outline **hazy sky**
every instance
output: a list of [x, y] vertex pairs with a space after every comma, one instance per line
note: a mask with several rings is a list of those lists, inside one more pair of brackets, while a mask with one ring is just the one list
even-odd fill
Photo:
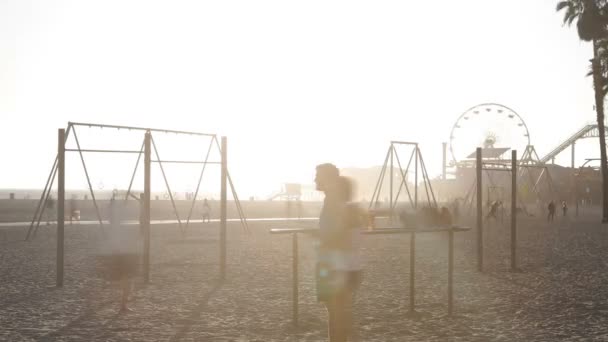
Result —
[[[511, 107], [525, 119], [533, 142], [541, 156], [584, 123], [594, 120], [592, 82], [586, 75], [592, 52], [590, 44], [579, 42], [574, 28], [562, 27], [562, 14], [555, 13], [556, 0], [369, 1], [50, 1], [0, 0], [0, 143], [2, 147], [0, 187], [42, 187], [56, 151], [56, 130], [70, 121], [104, 123], [192, 130], [228, 136], [230, 170], [243, 195], [270, 193], [284, 181], [312, 182], [315, 164], [330, 161], [341, 167], [381, 165], [390, 139], [419, 141], [431, 174], [440, 173], [441, 142], [448, 141], [451, 127], [463, 110], [482, 102], [497, 102]], [[128, 179], [133, 165], [108, 159], [96, 165], [94, 182], [113, 183], [113, 174]], [[93, 133], [78, 133], [91, 136], [87, 148], [100, 148], [119, 138], [115, 132]], [[597, 156], [596, 140], [580, 144], [578, 161]], [[71, 176], [67, 187], [86, 187], [86, 181], [81, 177]], [[193, 160], [205, 153], [206, 143], [191, 147]], [[165, 159], [171, 159], [171, 149], [164, 153]], [[566, 152], [562, 162], [570, 164]], [[129, 148], [139, 149], [139, 142]]]

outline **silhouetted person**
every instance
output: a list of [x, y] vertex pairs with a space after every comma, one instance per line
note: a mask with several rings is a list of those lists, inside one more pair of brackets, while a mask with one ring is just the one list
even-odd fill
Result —
[[207, 199], [206, 197], [203, 201], [202, 217], [202, 221], [203, 223], [208, 222], [210, 222], [210, 212], [211, 210]]
[[358, 209], [350, 203], [352, 196], [352, 184], [348, 178], [341, 177], [337, 168], [332, 164], [322, 164], [317, 166], [315, 181], [317, 190], [324, 192], [325, 198], [319, 220], [319, 236], [317, 271], [317, 292], [318, 300], [324, 303], [328, 311], [328, 330], [330, 342], [347, 341], [352, 335], [352, 305], [354, 293], [359, 284], [361, 276], [361, 265], [358, 255], [355, 241], [359, 235], [356, 230], [361, 224]]
[[566, 201], [562, 201], [562, 208], [563, 216], [566, 217], [567, 215], [568, 207]]
[[50, 217], [51, 217], [53, 213], [52, 212], [54, 209], [55, 204], [55, 200], [52, 195], [49, 195], [47, 200], [46, 203], [46, 211], [47, 225], [50, 225]]
[[498, 210], [500, 203], [501, 202], [495, 201], [491, 203], [489, 212], [486, 217], [486, 220], [493, 217], [496, 220], [498, 220], [497, 215]]
[[119, 283], [122, 291], [120, 303], [120, 313], [125, 313], [131, 311], [127, 305], [129, 294], [130, 296], [132, 278], [136, 275], [138, 264], [137, 241], [139, 232], [132, 227], [128, 227], [121, 224], [124, 219], [126, 200], [116, 200], [116, 192], [112, 197], [108, 208], [109, 214], [109, 226], [107, 230], [107, 238], [104, 242], [100, 256], [102, 262], [104, 267], [104, 275], [107, 280]]
[[550, 202], [548, 205], [548, 222], [553, 222], [555, 215], [556, 207], [554, 201], [550, 201]]
[[70, 217], [69, 215], [70, 223], [71, 226], [72, 224], [74, 219], [79, 219], [77, 213], [77, 207], [76, 200], [74, 196], [73, 195], [70, 199], [69, 206]]
[[440, 222], [439, 222], [441, 226], [451, 226], [452, 224], [452, 216], [449, 211], [447, 207], [442, 207], [440, 213]]

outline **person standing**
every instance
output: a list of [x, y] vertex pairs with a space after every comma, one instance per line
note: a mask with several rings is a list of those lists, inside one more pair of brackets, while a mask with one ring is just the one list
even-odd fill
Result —
[[553, 222], [555, 215], [556, 207], [554, 202], [552, 199], [548, 205], [548, 222]]
[[50, 219], [54, 213], [53, 212], [54, 208], [55, 210], [55, 200], [52, 194], [50, 194], [47, 199], [46, 204], [46, 213], [47, 225], [50, 225]]
[[566, 217], [567, 215], [568, 207], [566, 201], [562, 201], [562, 207], [563, 217]]
[[208, 222], [210, 222], [210, 212], [211, 210], [207, 199], [206, 197], [203, 201], [202, 217], [202, 221], [203, 223]]
[[360, 283], [361, 275], [361, 263], [358, 256], [356, 245], [356, 240], [359, 234], [355, 229], [360, 228], [359, 212], [356, 207], [350, 203], [352, 196], [352, 184], [348, 178], [339, 176], [339, 170], [332, 164], [321, 164], [316, 167], [316, 189], [323, 192], [325, 197], [319, 220], [317, 272], [317, 296], [319, 301], [324, 303], [328, 312], [328, 333], [330, 342], [339, 342], [346, 341], [353, 335], [352, 318], [352, 307], [355, 291]]

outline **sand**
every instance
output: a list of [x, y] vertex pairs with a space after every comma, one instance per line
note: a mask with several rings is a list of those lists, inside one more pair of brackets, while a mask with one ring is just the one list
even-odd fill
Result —
[[[153, 225], [151, 283], [146, 285], [138, 276], [130, 305], [134, 313], [118, 315], [118, 288], [97, 277], [95, 265], [100, 228], [93, 226], [67, 226], [66, 231], [65, 286], [55, 288], [55, 236], [53, 226], [44, 226], [32, 242], [19, 241], [27, 228], [2, 229], [0, 240], [0, 341], [326, 341], [325, 311], [315, 298], [313, 273], [314, 255], [310, 238], [300, 238], [300, 327], [294, 328], [291, 321], [291, 236], [269, 235], [268, 228], [314, 225], [310, 223], [255, 222], [251, 226], [251, 233], [245, 233], [237, 222], [228, 226], [228, 267], [226, 281], [218, 282], [218, 227], [216, 223], [194, 225], [183, 239], [175, 225]], [[455, 240], [455, 316], [447, 317], [447, 236], [439, 234], [419, 234], [417, 240], [416, 301], [417, 317], [409, 318], [409, 241], [407, 235], [364, 236], [362, 250], [365, 260], [364, 280], [358, 293], [355, 306], [359, 341], [608, 341], [608, 263], [605, 258], [608, 242], [608, 232], [593, 218], [571, 221], [560, 218], [552, 226], [539, 219], [521, 219], [518, 231], [520, 272], [509, 272], [509, 225], [495, 223], [485, 228], [484, 273], [477, 272], [475, 232], [458, 233]]]

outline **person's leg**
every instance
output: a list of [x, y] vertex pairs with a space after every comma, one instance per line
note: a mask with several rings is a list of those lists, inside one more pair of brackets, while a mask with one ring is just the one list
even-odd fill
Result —
[[128, 307], [127, 305], [128, 299], [130, 292], [131, 287], [130, 280], [127, 276], [124, 276], [121, 280], [122, 295], [120, 311], [122, 312], [126, 312], [131, 311]]
[[325, 303], [328, 314], [328, 333], [329, 341], [332, 342], [337, 341], [335, 332], [336, 332], [335, 326], [336, 320], [335, 304], [333, 299], [328, 299]]
[[342, 320], [344, 332], [344, 341], [351, 340], [354, 338], [353, 316], [353, 296], [354, 294], [351, 289], [347, 289], [344, 294], [343, 311], [343, 320]]

